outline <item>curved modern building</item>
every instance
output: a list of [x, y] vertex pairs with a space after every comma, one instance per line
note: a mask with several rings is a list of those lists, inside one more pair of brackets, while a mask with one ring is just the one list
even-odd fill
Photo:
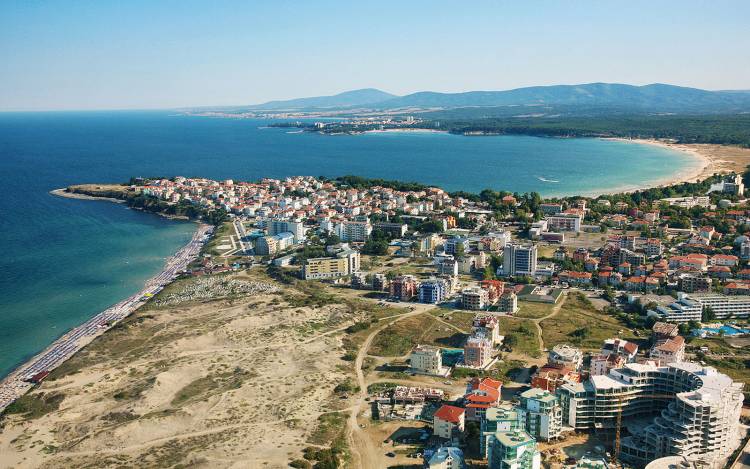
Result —
[[719, 467], [740, 442], [739, 419], [743, 400], [742, 383], [736, 383], [730, 378], [712, 368], [689, 362], [674, 363], [659, 367], [651, 362], [644, 364], [627, 364], [622, 368], [611, 370], [607, 376], [593, 376], [584, 383], [563, 385], [557, 389], [563, 409], [563, 419], [569, 426], [583, 430], [614, 430], [618, 413], [622, 412], [622, 427], [638, 418], [651, 421], [635, 435], [622, 438], [620, 457], [640, 466], [659, 458], [672, 455], [710, 461]]

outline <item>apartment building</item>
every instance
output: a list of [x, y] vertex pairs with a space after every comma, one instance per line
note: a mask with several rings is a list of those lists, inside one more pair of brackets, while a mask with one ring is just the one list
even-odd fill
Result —
[[269, 235], [276, 235], [282, 233], [289, 232], [293, 234], [294, 240], [297, 243], [301, 242], [305, 236], [305, 229], [302, 221], [294, 221], [278, 219], [273, 219], [268, 225], [268, 231]]
[[523, 424], [524, 430], [537, 440], [548, 441], [559, 437], [562, 430], [562, 409], [558, 397], [554, 394], [548, 391], [536, 388], [532, 388], [524, 392], [520, 395], [520, 404], [517, 408], [519, 419]]
[[750, 296], [746, 295], [701, 294], [693, 294], [686, 297], [699, 304], [701, 308], [710, 308], [714, 313], [718, 319], [737, 318], [747, 318], [750, 314]]
[[685, 295], [679, 295], [678, 300], [666, 306], [662, 305], [657, 306], [656, 309], [647, 311], [648, 315], [670, 322], [677, 323], [685, 323], [691, 321], [701, 321], [703, 308], [701, 304]]
[[459, 237], [454, 237], [446, 240], [444, 246], [444, 250], [446, 254], [455, 256], [458, 252], [462, 254], [469, 251], [469, 241], [467, 238]]
[[711, 292], [712, 280], [713, 279], [696, 274], [682, 274], [679, 279], [679, 287], [680, 291], [688, 293], [705, 292]]
[[440, 438], [447, 439], [451, 439], [464, 431], [465, 421], [465, 409], [458, 407], [447, 405], [442, 405], [435, 413], [433, 419], [433, 434]]
[[419, 303], [436, 304], [444, 301], [448, 293], [448, 286], [445, 280], [441, 279], [432, 278], [425, 281], [421, 282], [418, 288]]
[[534, 276], [537, 269], [537, 249], [536, 245], [507, 244], [504, 249], [503, 266], [503, 274], [506, 276]]
[[372, 232], [372, 226], [369, 221], [352, 221], [348, 220], [339, 223], [336, 225], [335, 230], [336, 235], [344, 242], [366, 242], [369, 238]]
[[403, 237], [406, 233], [408, 229], [408, 225], [403, 223], [398, 223], [380, 222], [373, 224], [373, 229], [382, 231], [386, 233], [390, 236], [395, 238], [399, 238]]
[[512, 291], [508, 291], [503, 293], [499, 300], [498, 305], [498, 311], [504, 313], [511, 314], [515, 314], [519, 309], [518, 305], [518, 301], [516, 293]]
[[583, 360], [583, 354], [580, 350], [567, 344], [557, 344], [548, 353], [548, 363], [555, 365], [564, 366], [576, 371], [580, 370]]
[[497, 317], [492, 315], [477, 315], [472, 322], [472, 335], [482, 335], [488, 338], [496, 345], [501, 344], [504, 338], [499, 332], [499, 322]]
[[541, 469], [541, 455], [537, 448], [536, 440], [526, 432], [518, 430], [509, 432], [504, 432], [498, 431], [493, 434], [489, 435], [487, 442], [487, 456], [489, 469]]
[[491, 340], [483, 335], [474, 335], [467, 339], [464, 346], [464, 364], [467, 366], [477, 368], [485, 368], [492, 360], [494, 347]]
[[306, 260], [302, 270], [303, 278], [307, 280], [314, 280], [338, 278], [353, 274], [359, 271], [360, 265], [360, 256], [359, 252], [350, 249], [346, 249], [337, 253], [331, 257], [312, 258]]
[[410, 372], [431, 375], [446, 376], [449, 370], [442, 365], [442, 355], [439, 348], [425, 345], [417, 345], [412, 351], [410, 355]]
[[630, 363], [603, 376], [593, 376], [584, 383], [563, 385], [556, 390], [563, 409], [563, 423], [579, 430], [602, 430], [615, 428], [619, 413], [625, 425], [629, 419], [653, 417], [653, 421], [639, 434], [622, 438], [621, 458], [634, 464], [642, 465], [657, 458], [670, 455], [690, 457], [701, 456], [715, 462], [717, 467], [723, 467], [723, 462], [739, 443], [739, 419], [743, 400], [742, 385], [712, 368], [689, 362], [672, 363], [660, 367], [651, 362], [642, 364]]
[[480, 455], [486, 460], [488, 456], [487, 451], [487, 445], [489, 438], [497, 432], [512, 432], [518, 430], [522, 430], [522, 424], [515, 407], [509, 404], [502, 404], [497, 407], [492, 407], [487, 409], [484, 417], [480, 422]]
[[402, 275], [394, 278], [390, 283], [390, 296], [403, 300], [408, 300], [414, 297], [417, 293], [419, 283], [415, 277], [411, 275]]
[[469, 287], [463, 289], [461, 292], [461, 300], [463, 309], [472, 310], [483, 310], [489, 305], [489, 292], [481, 287]]
[[555, 215], [546, 216], [545, 219], [547, 223], [548, 230], [553, 231], [565, 231], [578, 232], [581, 230], [582, 216], [579, 214], [560, 213]]

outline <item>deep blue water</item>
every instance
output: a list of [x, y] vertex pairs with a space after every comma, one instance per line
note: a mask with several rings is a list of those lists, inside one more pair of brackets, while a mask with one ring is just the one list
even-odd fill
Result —
[[252, 179], [293, 175], [335, 176], [349, 174], [433, 183], [447, 189], [477, 191], [486, 188], [540, 192], [545, 195], [583, 193], [621, 188], [661, 179], [693, 162], [687, 156], [658, 148], [618, 142], [583, 139], [562, 140], [527, 137], [466, 137], [443, 134], [390, 133], [344, 136], [292, 133], [287, 129], [263, 128], [263, 121], [215, 119], [171, 115], [167, 112], [89, 112], [73, 113], [0, 114], [0, 179], [3, 187], [0, 203], [0, 322], [0, 376], [41, 349], [66, 330], [139, 289], [145, 280], [160, 269], [164, 259], [188, 240], [195, 226], [129, 210], [116, 204], [58, 198], [47, 194], [52, 189], [83, 182], [121, 182], [132, 176], [202, 176], [214, 178]]

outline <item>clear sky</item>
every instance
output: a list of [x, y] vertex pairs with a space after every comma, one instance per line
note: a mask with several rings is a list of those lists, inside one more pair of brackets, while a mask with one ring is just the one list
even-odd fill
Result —
[[423, 90], [439, 91], [496, 90], [535, 85], [584, 83], [597, 81], [642, 84], [657, 82], [711, 89], [750, 89], [750, 1], [633, 0], [621, 1], [492, 1], [451, 2], [407, 0], [393, 1], [227, 1], [159, 0], [85, 1], [0, 0], [0, 110], [167, 108], [184, 106], [252, 104], [277, 99], [329, 94], [372, 86], [398, 95]]

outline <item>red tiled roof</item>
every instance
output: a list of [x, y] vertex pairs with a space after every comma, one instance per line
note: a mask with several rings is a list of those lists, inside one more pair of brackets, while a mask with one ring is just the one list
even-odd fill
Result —
[[460, 422], [461, 417], [465, 412], [466, 409], [448, 405], [443, 405], [435, 412], [434, 417], [444, 421], [447, 421], [456, 424]]

